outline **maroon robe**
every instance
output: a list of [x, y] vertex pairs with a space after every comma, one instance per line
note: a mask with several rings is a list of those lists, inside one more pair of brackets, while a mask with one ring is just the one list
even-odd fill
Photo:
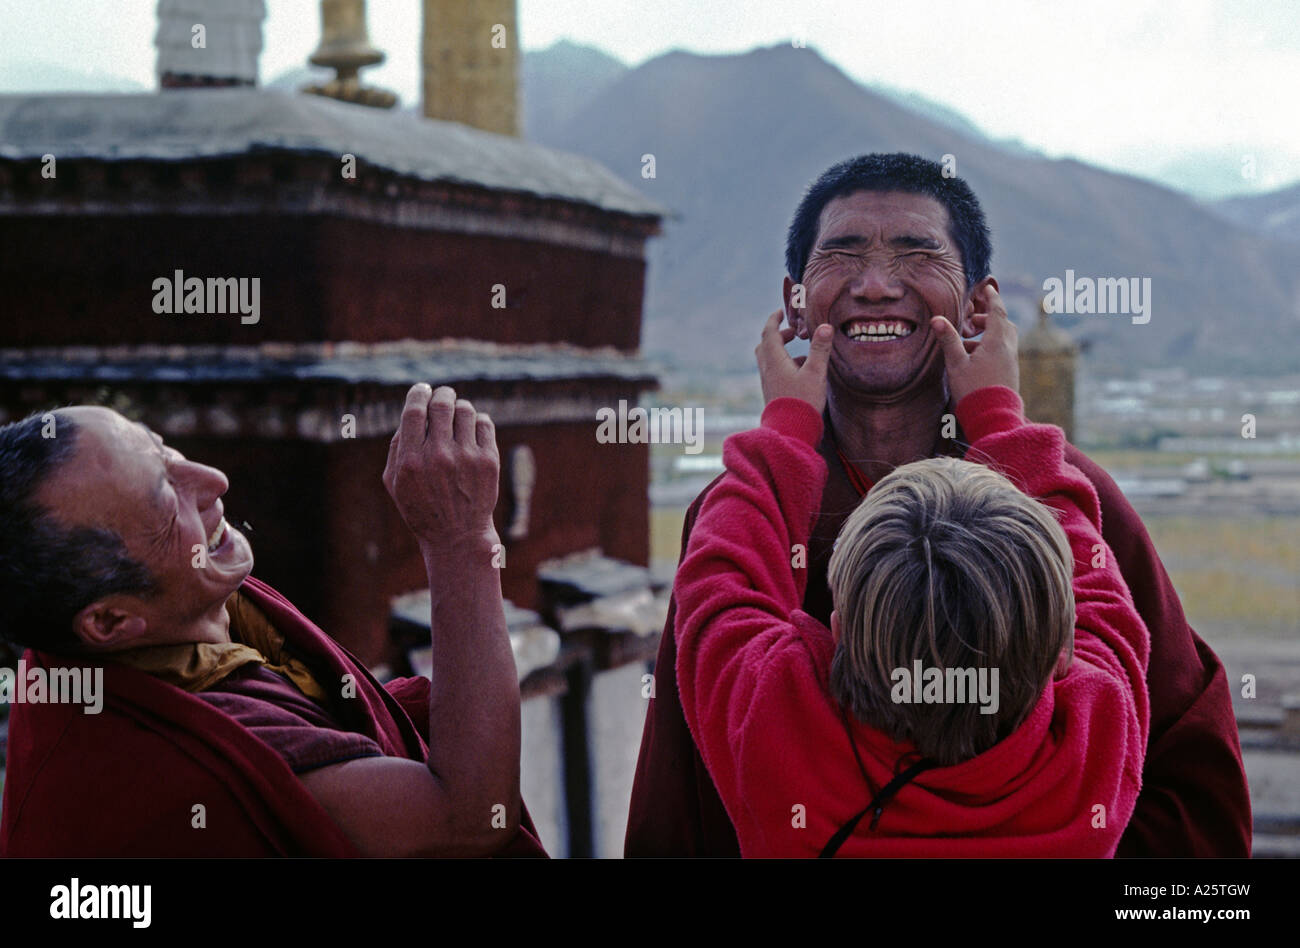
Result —
[[[11, 709], [7, 767], [0, 830], [0, 857], [357, 856], [358, 852], [281, 756], [244, 726], [199, 697], [132, 668], [107, 662], [103, 667], [104, 706], [100, 714], [86, 714], [79, 704], [16, 704]], [[374, 740], [386, 755], [424, 761], [427, 757], [429, 681], [410, 677], [381, 686], [360, 663], [269, 586], [249, 576], [241, 589], [286, 638], [287, 645], [323, 679], [339, 681], [350, 673], [356, 685], [356, 698], [339, 703], [340, 725]], [[525, 808], [520, 831], [500, 855], [545, 857]], [[80, 667], [84, 662], [29, 650], [25, 656], [28, 666]], [[202, 805], [204, 828], [195, 828], [197, 806]]]
[[[1117, 849], [1117, 856], [1249, 856], [1252, 833], [1251, 808], [1227, 677], [1218, 656], [1190, 629], [1172, 584], [1141, 521], [1110, 476], [1068, 443], [1065, 458], [1093, 482], [1101, 502], [1103, 538], [1114, 553], [1151, 638], [1149, 671], [1150, 733], [1137, 807]], [[735, 831], [687, 726], [676, 683], [675, 600], [670, 605], [656, 663], [654, 697], [650, 700], [631, 798], [624, 852], [629, 857], [676, 856], [739, 857]], [[848, 510], [828, 532], [825, 518], [810, 545], [804, 611], [828, 626], [831, 603], [826, 577], [830, 542]], [[687, 540], [710, 484], [688, 509], [683, 529], [682, 550]]]

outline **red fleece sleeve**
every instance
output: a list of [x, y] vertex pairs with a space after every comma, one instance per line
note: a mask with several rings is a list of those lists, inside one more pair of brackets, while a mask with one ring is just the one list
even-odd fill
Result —
[[794, 634], [789, 615], [801, 606], [806, 584], [806, 569], [792, 568], [797, 543], [806, 547], [828, 469], [815, 448], [822, 435], [822, 419], [810, 405], [794, 398], [780, 398], [767, 405], [760, 428], [729, 437], [723, 445], [726, 473], [705, 499], [675, 580], [677, 677], [684, 716], [720, 796], [730, 812], [741, 803], [738, 773], [747, 725], [757, 710], [756, 694]]
[[1083, 473], [1065, 460], [1065, 436], [1059, 427], [1024, 422], [1022, 401], [1012, 389], [998, 386], [981, 389], [965, 397], [955, 408], [958, 421], [972, 443], [966, 459], [985, 463], [1007, 476], [1024, 492], [1056, 510], [1074, 557], [1073, 584], [1076, 611], [1075, 654], [1117, 678], [1133, 696], [1130, 711], [1135, 717], [1141, 742], [1136, 747], [1139, 760], [1127, 762], [1139, 771], [1148, 738], [1150, 715], [1146, 678], [1150, 649], [1149, 636], [1113, 554], [1102, 538], [1100, 506], [1096, 490]]

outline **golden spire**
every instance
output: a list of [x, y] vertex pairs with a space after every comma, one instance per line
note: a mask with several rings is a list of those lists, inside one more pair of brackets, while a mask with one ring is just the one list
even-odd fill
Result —
[[1068, 440], [1074, 437], [1075, 391], [1079, 345], [1069, 334], [1052, 324], [1045, 307], [1045, 300], [1040, 298], [1036, 324], [1020, 338], [1019, 351], [1020, 393], [1024, 403], [1026, 416], [1033, 421], [1058, 425], [1065, 431]]
[[1053, 325], [1045, 307], [1046, 297], [1039, 299], [1038, 315], [1035, 325], [1025, 334], [1020, 344], [1021, 351], [1048, 353], [1076, 353], [1079, 345], [1068, 333]]
[[397, 102], [396, 95], [386, 90], [362, 85], [358, 77], [359, 69], [383, 62], [386, 54], [370, 45], [366, 23], [365, 0], [321, 0], [322, 39], [319, 48], [308, 58], [312, 64], [336, 69], [336, 76], [323, 84], [303, 87], [302, 92], [330, 97], [357, 104], [381, 108], [392, 108]]

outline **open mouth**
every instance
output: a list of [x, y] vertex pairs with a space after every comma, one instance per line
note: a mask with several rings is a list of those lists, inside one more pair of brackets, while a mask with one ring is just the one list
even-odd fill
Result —
[[914, 331], [913, 325], [907, 321], [896, 319], [853, 319], [840, 326], [840, 331], [854, 342], [876, 344], [897, 341], [911, 335]]
[[226, 521], [224, 517], [222, 518], [207, 539], [207, 551], [209, 555], [213, 555], [221, 549], [226, 546], [229, 540], [230, 532]]

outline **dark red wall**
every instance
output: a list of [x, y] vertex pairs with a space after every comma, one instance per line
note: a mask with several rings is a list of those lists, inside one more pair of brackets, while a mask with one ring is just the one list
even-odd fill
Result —
[[[524, 608], [538, 605], [536, 567], [542, 560], [597, 546], [610, 555], [641, 565], [649, 564], [648, 449], [646, 445], [598, 445], [594, 422], [498, 428], [498, 442], [504, 459], [515, 444], [527, 443], [534, 453], [537, 469], [529, 537], [512, 543], [506, 536], [510, 503], [509, 475], [504, 475], [495, 520], [505, 548], [505, 566], [501, 575], [504, 596]], [[340, 443], [330, 446], [325, 471], [325, 493], [328, 553], [323, 593], [330, 632], [369, 662], [391, 657], [385, 654], [390, 597], [425, 587], [428, 580], [415, 542], [378, 479], [387, 455], [387, 439]]]
[[[506, 343], [567, 342], [586, 347], [612, 346], [628, 352], [639, 347], [645, 262], [532, 241], [404, 229], [352, 220], [267, 215], [221, 217], [160, 216], [0, 217], [0, 285], [4, 285], [4, 317], [0, 322], [0, 347], [125, 344], [198, 344], [253, 345], [267, 341], [379, 341], [403, 339], [470, 338]], [[152, 311], [153, 281], [179, 269], [188, 277], [260, 277], [261, 315], [257, 325], [243, 325], [238, 315], [158, 315]], [[492, 309], [492, 285], [505, 284], [507, 309]]]

